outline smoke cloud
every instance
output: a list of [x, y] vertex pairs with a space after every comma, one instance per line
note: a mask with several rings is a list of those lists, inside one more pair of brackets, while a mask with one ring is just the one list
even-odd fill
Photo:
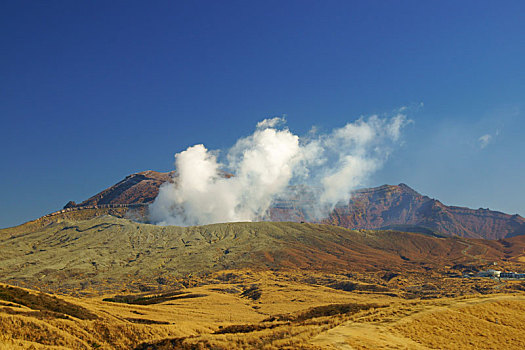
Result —
[[162, 225], [197, 225], [221, 222], [258, 221], [267, 219], [268, 211], [273, 202], [292, 199], [303, 207], [303, 211], [310, 221], [325, 217], [339, 202], [348, 201], [353, 190], [363, 185], [365, 180], [385, 162], [394, 147], [399, 141], [402, 129], [409, 121], [404, 114], [399, 113], [393, 117], [385, 118], [374, 116], [359, 119], [325, 134], [318, 134], [314, 129], [305, 137], [296, 136], [286, 126], [286, 119], [278, 117], [264, 120], [258, 123], [253, 134], [240, 139], [225, 153], [223, 162], [219, 162], [220, 152], [208, 150], [203, 144], [195, 145], [175, 155], [175, 165], [177, 176], [173, 182], [163, 184], [155, 201], [150, 206], [150, 221]]

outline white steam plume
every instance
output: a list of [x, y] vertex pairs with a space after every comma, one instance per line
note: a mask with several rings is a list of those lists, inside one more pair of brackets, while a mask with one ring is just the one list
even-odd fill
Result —
[[155, 201], [150, 207], [150, 220], [154, 223], [164, 225], [195, 225], [222, 222], [265, 220], [269, 208], [276, 199], [283, 200], [293, 198], [304, 204], [304, 211], [310, 219], [321, 219], [339, 202], [349, 200], [352, 191], [363, 184], [365, 179], [382, 165], [390, 153], [393, 145], [399, 141], [401, 130], [409, 121], [402, 113], [390, 118], [370, 117], [357, 120], [327, 134], [317, 135], [313, 132], [307, 137], [302, 138], [290, 132], [285, 126], [284, 118], [266, 119], [258, 123], [255, 132], [250, 136], [239, 139], [226, 155], [224, 164], [218, 162], [218, 152], [210, 152], [201, 143], [175, 155], [175, 165], [178, 175], [174, 182], [162, 185]]

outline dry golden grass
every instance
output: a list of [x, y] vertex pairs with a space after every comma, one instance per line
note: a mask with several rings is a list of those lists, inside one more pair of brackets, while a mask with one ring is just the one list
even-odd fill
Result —
[[522, 349], [525, 342], [523, 330], [525, 296], [500, 294], [487, 297], [449, 298], [407, 303], [400, 302], [374, 313], [350, 320], [320, 335], [311, 342], [329, 348], [336, 348], [335, 343], [355, 349]]
[[393, 328], [406, 337], [430, 348], [438, 348], [444, 344], [449, 349], [523, 349], [525, 342], [525, 299], [517, 297], [498, 296], [486, 300], [482, 299], [465, 301], [445, 307], [436, 307], [399, 323]]
[[[383, 349], [484, 349], [495, 348], [518, 349], [525, 341], [522, 335], [525, 327], [525, 295], [521, 292], [486, 295], [476, 294], [453, 298], [437, 297], [426, 300], [401, 298], [371, 291], [357, 291], [348, 292], [324, 286], [320, 283], [344, 277], [309, 271], [285, 272], [234, 270], [219, 272], [209, 278], [210, 283], [180, 290], [200, 297], [166, 300], [160, 303], [141, 305], [102, 301], [116, 294], [80, 298], [61, 294], [59, 299], [86, 309], [96, 315], [96, 319], [48, 317], [37, 318], [25, 313], [14, 314], [8, 310], [35, 311], [27, 306], [16, 307], [16, 302], [0, 302], [0, 349], [200, 349], [322, 349], [326, 348]], [[457, 279], [458, 283], [477, 283], [481, 285], [483, 281]], [[254, 289], [260, 290], [260, 296], [242, 292]], [[419, 279], [407, 279], [405, 283], [420, 283]], [[368, 283], [374, 282], [374, 276], [366, 276]], [[435, 280], [434, 284], [439, 286], [441, 280]], [[149, 296], [161, 294], [152, 292]]]

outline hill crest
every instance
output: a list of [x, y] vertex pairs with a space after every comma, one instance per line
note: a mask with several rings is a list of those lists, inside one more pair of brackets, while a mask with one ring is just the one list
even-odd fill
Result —
[[[472, 209], [464, 207], [446, 205], [438, 200], [421, 194], [402, 182], [398, 185], [387, 185], [357, 190], [346, 204], [337, 206], [326, 219], [321, 222], [348, 228], [373, 229], [403, 225], [414, 228], [419, 227], [444, 234], [475, 238], [500, 239], [525, 234], [525, 219], [518, 215], [512, 215], [486, 209]], [[142, 210], [135, 210], [134, 216], [148, 216], [145, 207], [154, 201], [162, 184], [168, 181], [176, 181], [175, 172], [158, 172], [150, 170], [130, 175], [118, 183], [78, 204], [69, 202], [64, 209], [73, 209], [127, 206], [133, 207], [144, 206]], [[270, 208], [269, 217], [271, 221], [307, 221], [307, 216], [300, 202], [281, 200]], [[125, 216], [125, 210], [115, 211], [106, 210], [101, 213]]]
[[65, 220], [52, 223], [31, 232], [22, 227], [0, 230], [0, 248], [4, 253], [0, 261], [2, 280], [8, 283], [25, 283], [53, 289], [65, 288], [70, 289], [86, 283], [102, 288], [106, 285], [112, 288], [121, 283], [142, 280], [155, 283], [156, 279], [231, 269], [301, 269], [331, 272], [344, 271], [424, 271], [459, 264], [486, 265], [495, 261], [502, 266], [513, 261], [519, 262], [523, 257], [525, 235], [502, 241], [479, 240], [454, 237], [442, 237], [394, 231], [351, 230], [331, 225], [285, 222], [246, 222], [187, 227], [148, 225], [109, 216], [103, 216], [88, 220], [78, 221]]

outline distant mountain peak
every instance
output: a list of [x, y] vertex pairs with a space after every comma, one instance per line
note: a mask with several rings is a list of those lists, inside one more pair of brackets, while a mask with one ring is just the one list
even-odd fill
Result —
[[409, 192], [411, 192], [419, 194], [419, 193], [412, 188], [406, 184], [405, 183], [401, 183], [396, 186], [403, 190]]
[[[376, 229], [398, 225], [406, 225], [425, 228], [440, 233], [467, 237], [496, 239], [525, 234], [525, 219], [517, 214], [512, 215], [480, 208], [476, 210], [463, 207], [449, 206], [419, 193], [404, 183], [396, 185], [384, 185], [355, 191], [347, 204], [338, 205], [330, 215], [323, 222], [348, 228]], [[147, 205], [154, 201], [162, 184], [168, 181], [174, 181], [176, 172], [161, 172], [147, 170], [129, 175], [121, 181], [80, 203], [70, 202], [64, 207], [71, 209], [104, 205]], [[298, 202], [288, 203], [284, 200], [280, 199], [270, 210], [270, 220], [275, 221], [307, 221], [306, 215]], [[233, 175], [224, 173], [225, 178]]]
[[128, 175], [122, 180], [116, 184], [106, 189], [78, 204], [72, 201], [68, 202], [64, 208], [104, 205], [119, 204], [145, 204], [153, 202], [158, 194], [159, 187], [164, 183], [172, 180], [174, 172], [159, 172], [151, 170], [144, 171]]

